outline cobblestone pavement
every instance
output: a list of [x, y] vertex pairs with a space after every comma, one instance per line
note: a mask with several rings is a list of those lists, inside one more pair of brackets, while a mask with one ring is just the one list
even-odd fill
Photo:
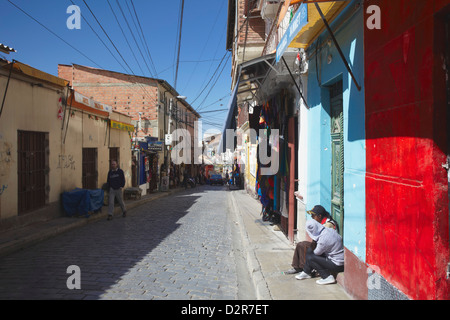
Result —
[[[217, 186], [200, 186], [195, 188], [153, 201], [131, 210], [126, 218], [116, 215], [112, 221], [103, 220], [81, 227], [35, 245], [19, 252], [0, 258], [0, 299], [139, 299], [238, 299], [238, 277], [236, 272], [235, 255], [232, 244], [232, 220], [228, 211], [226, 188]], [[66, 269], [73, 264], [80, 268], [80, 289], [68, 289], [67, 282], [73, 275]]]

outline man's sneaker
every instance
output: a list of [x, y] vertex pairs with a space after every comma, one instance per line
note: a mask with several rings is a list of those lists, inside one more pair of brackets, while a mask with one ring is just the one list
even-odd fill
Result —
[[336, 281], [333, 275], [332, 275], [328, 276], [328, 277], [324, 279], [320, 279], [315, 282], [320, 285], [332, 284], [336, 283]]
[[126, 210], [125, 213], [124, 211], [122, 216], [125, 217], [126, 217]]
[[113, 216], [112, 215], [108, 215], [107, 220], [112, 220], [113, 218]]
[[294, 277], [298, 280], [310, 279], [311, 277], [311, 276], [303, 271], [298, 275]]
[[288, 275], [300, 273], [303, 270], [301, 269], [296, 268], [292, 268], [288, 270], [283, 273]]

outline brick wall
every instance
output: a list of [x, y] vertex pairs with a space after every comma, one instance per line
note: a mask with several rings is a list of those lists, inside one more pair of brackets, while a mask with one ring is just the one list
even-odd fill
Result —
[[246, 4], [248, 0], [240, 0], [238, 6], [239, 6], [238, 17], [238, 23], [237, 30], [240, 30], [238, 40], [238, 45], [243, 45], [247, 36], [247, 45], [258, 44], [265, 43], [265, 24], [264, 20], [260, 17], [256, 18], [248, 18], [248, 30], [246, 20], [243, 16], [259, 16], [259, 11], [255, 10], [251, 10], [248, 14]]
[[148, 135], [155, 136], [159, 135], [157, 123], [158, 115], [158, 89], [156, 80], [147, 78], [137, 77], [105, 70], [94, 69], [86, 67], [74, 65], [75, 66], [58, 65], [58, 76], [71, 82], [70, 84], [77, 92], [95, 100], [106, 104], [112, 106], [114, 110], [131, 116], [134, 121], [139, 120], [139, 112], [141, 112], [141, 123], [142, 131], [138, 133], [139, 137]]

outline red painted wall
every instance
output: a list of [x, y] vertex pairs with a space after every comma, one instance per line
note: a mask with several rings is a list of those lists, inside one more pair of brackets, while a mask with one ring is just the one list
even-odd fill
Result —
[[449, 299], [449, 283], [445, 276], [446, 267], [449, 260], [449, 231], [447, 174], [441, 167], [447, 152], [446, 129], [445, 77], [443, 79], [441, 47], [443, 37], [439, 13], [448, 9], [448, 0], [366, 0], [363, 6], [377, 5], [381, 10], [381, 30], [370, 30], [365, 27], [365, 85], [367, 166], [366, 181], [366, 233], [367, 239], [366, 262], [389, 282], [413, 299]]

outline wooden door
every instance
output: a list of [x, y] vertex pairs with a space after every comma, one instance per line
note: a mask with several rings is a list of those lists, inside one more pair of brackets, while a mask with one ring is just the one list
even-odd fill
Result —
[[98, 187], [97, 181], [98, 177], [97, 166], [97, 148], [83, 148], [82, 161], [82, 189], [97, 189]]
[[19, 131], [18, 132], [18, 213], [23, 214], [43, 207], [46, 203], [46, 188], [48, 177], [48, 155], [47, 151], [48, 141], [48, 134], [43, 132]]

